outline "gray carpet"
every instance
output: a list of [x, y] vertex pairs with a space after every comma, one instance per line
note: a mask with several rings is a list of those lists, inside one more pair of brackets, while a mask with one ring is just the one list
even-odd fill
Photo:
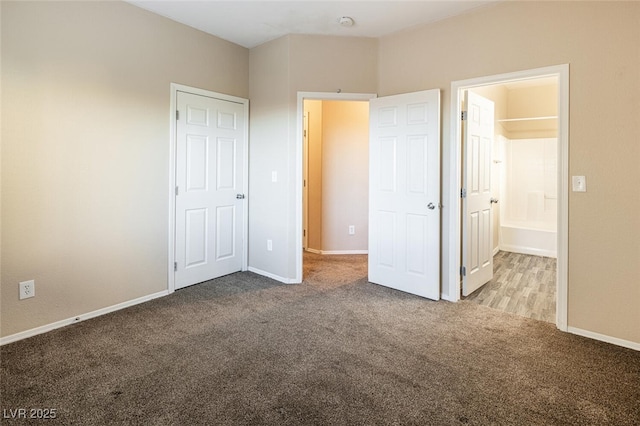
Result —
[[22, 420], [7, 419], [10, 410], [21, 408], [56, 408], [56, 418], [45, 424], [254, 425], [305, 425], [309, 424], [354, 425], [566, 425], [636, 425], [640, 423], [640, 352], [556, 331], [556, 326], [468, 303], [433, 302], [366, 282], [366, 256], [306, 257], [304, 285], [284, 285], [251, 273], [239, 273], [178, 291], [164, 298], [0, 347], [2, 424], [22, 424]]

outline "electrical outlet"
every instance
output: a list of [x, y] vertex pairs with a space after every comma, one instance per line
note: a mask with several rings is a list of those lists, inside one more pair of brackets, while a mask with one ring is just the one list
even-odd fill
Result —
[[355, 227], [354, 225], [350, 225], [348, 228], [348, 231], [349, 235], [355, 235]]
[[268, 251], [272, 251], [273, 249], [272, 240], [268, 239], [270, 240], [267, 240], [267, 249]]
[[30, 280], [28, 281], [20, 282], [19, 285], [19, 298], [20, 300], [33, 297], [35, 296], [35, 282], [34, 280]]

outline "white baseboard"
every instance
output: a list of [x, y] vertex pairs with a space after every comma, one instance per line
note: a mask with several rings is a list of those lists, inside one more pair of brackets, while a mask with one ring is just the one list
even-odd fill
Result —
[[251, 267], [247, 268], [251, 272], [267, 277], [286, 284], [299, 284], [301, 283], [295, 280], [296, 279], [289, 278], [285, 278], [271, 273], [266, 271], [261, 270], [257, 268]]
[[50, 331], [69, 325], [116, 311], [155, 299], [169, 294], [168, 290], [159, 292], [103, 308], [52, 323], [14, 334], [0, 338], [0, 346]]
[[597, 340], [638, 351], [640, 351], [640, 343], [625, 340], [606, 335], [601, 334], [569, 326], [566, 330], [570, 333]]
[[368, 250], [332, 250], [334, 251], [328, 250], [330, 251], [321, 251], [321, 254], [326, 255], [357, 255], [368, 254]]
[[537, 256], [548, 257], [553, 258], [557, 258], [557, 251], [539, 249], [521, 246], [517, 246], [501, 244], [499, 247], [499, 250], [504, 251], [523, 254]]
[[306, 251], [317, 254], [324, 255], [357, 255], [368, 254], [368, 250], [322, 250], [307, 248]]

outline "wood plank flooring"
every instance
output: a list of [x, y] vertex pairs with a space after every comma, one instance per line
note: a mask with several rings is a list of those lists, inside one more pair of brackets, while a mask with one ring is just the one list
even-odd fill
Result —
[[555, 323], [556, 301], [556, 259], [501, 251], [494, 256], [494, 278], [482, 287], [464, 299], [464, 300], [522, 316], [548, 322]]

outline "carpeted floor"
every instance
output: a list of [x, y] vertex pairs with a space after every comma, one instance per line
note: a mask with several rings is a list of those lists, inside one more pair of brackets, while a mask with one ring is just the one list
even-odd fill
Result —
[[305, 284], [284, 285], [251, 273], [239, 273], [178, 291], [166, 297], [18, 342], [0, 347], [2, 424], [21, 424], [25, 421], [8, 418], [17, 409], [56, 409], [56, 418], [45, 424], [246, 425], [462, 425], [636, 425], [640, 423], [640, 352], [557, 331], [554, 325], [468, 303], [433, 302], [366, 282], [366, 256], [331, 256], [305, 259]]

